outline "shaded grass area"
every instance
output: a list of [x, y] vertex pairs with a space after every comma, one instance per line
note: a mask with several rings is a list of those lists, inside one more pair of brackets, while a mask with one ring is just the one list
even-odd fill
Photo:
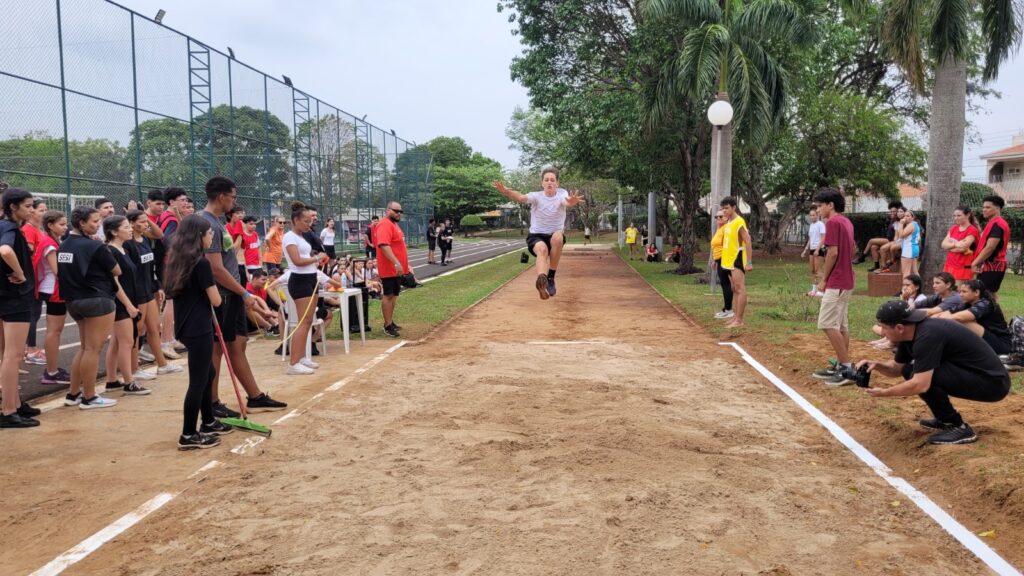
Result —
[[[722, 337], [752, 332], [765, 343], [784, 348], [793, 333], [821, 335], [816, 326], [820, 300], [806, 295], [811, 283], [807, 261], [791, 256], [759, 256], [754, 259], [754, 270], [747, 275], [748, 307], [745, 316], [745, 327], [741, 330], [726, 329], [723, 322], [713, 319], [713, 314], [722, 308], [721, 290], [717, 288], [712, 296], [709, 285], [697, 282], [706, 279], [706, 274], [681, 276], [670, 273], [675, 264], [628, 261], [628, 251], [622, 250], [619, 255], [661, 294], [683, 309], [712, 335]], [[867, 264], [855, 266], [857, 282], [849, 313], [852, 340], [870, 341], [877, 338], [871, 330], [879, 304], [893, 298], [867, 296]], [[1008, 320], [1014, 314], [1024, 314], [1024, 277], [1010, 274], [1004, 281], [1000, 293], [1000, 303]], [[1016, 393], [1024, 392], [1024, 374], [1013, 374], [1013, 388]], [[822, 334], [821, 341], [823, 358], [831, 355], [831, 349]], [[702, 266], [707, 260], [707, 253], [696, 257], [697, 266]]]
[[[486, 296], [529, 266], [519, 262], [519, 254], [515, 253], [499, 257], [495, 259], [428, 282], [423, 287], [403, 291], [396, 302], [395, 322], [402, 326], [402, 339], [419, 339], [426, 335], [429, 331]], [[388, 338], [382, 330], [383, 324], [379, 300], [371, 300], [369, 307], [369, 320], [372, 330], [366, 337], [376, 339]], [[332, 339], [341, 339], [340, 322], [341, 313], [336, 311], [327, 335]], [[353, 337], [358, 339], [358, 333]]]

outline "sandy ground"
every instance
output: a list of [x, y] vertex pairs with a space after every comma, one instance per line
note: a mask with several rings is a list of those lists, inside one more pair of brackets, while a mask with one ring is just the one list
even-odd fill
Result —
[[[985, 574], [985, 567], [838, 444], [729, 350], [689, 324], [610, 252], [574, 250], [560, 266], [558, 297], [541, 303], [528, 272], [419, 346], [406, 346], [275, 428], [273, 436], [239, 457], [227, 450], [245, 437], [228, 435], [225, 448], [181, 455], [170, 449], [179, 417], [170, 392], [98, 414], [77, 411], [49, 419], [38, 434], [3, 435], [6, 464], [0, 474], [8, 493], [0, 534], [0, 565], [17, 573], [34, 569], [162, 490], [185, 490], [167, 505], [69, 570], [70, 574], [795, 574]], [[279, 365], [261, 358], [273, 394], [297, 405], [383, 350], [387, 342], [328, 358], [335, 377], [318, 376], [299, 385], [285, 382]], [[190, 480], [186, 477], [213, 457], [226, 464]]]

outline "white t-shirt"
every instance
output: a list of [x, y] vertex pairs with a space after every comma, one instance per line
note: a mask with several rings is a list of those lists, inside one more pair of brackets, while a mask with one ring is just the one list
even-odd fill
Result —
[[553, 234], [564, 229], [566, 217], [566, 208], [563, 203], [569, 198], [569, 193], [564, 189], [558, 188], [554, 196], [549, 197], [542, 191], [527, 193], [527, 202], [531, 208], [531, 215], [530, 234]]
[[815, 250], [821, 247], [826, 231], [825, 222], [818, 220], [810, 225], [809, 232], [809, 246], [811, 250]]
[[288, 265], [288, 269], [294, 272], [302, 274], [311, 274], [317, 272], [318, 268], [315, 262], [311, 264], [301, 266], [297, 265], [292, 262], [287, 249], [288, 245], [293, 245], [297, 246], [300, 257], [307, 258], [311, 257], [311, 247], [309, 243], [298, 234], [293, 231], [288, 231], [284, 236], [282, 242], [283, 252]]
[[42, 279], [39, 285], [39, 292], [52, 295], [53, 293], [56, 281], [56, 276], [47, 262], [46, 257], [49, 253], [57, 250], [57, 248], [53, 246], [48, 246], [44, 251], [40, 266], [42, 273]]
[[329, 228], [325, 228], [321, 231], [320, 236], [321, 240], [325, 247], [330, 246], [334, 247], [335, 241], [335, 231]]

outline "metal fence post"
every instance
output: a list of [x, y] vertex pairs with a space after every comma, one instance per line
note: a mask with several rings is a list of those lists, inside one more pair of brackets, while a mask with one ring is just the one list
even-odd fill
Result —
[[56, 0], [58, 43], [58, 47], [60, 67], [60, 79], [61, 101], [63, 128], [63, 144], [65, 168], [65, 189], [68, 206], [71, 207], [71, 181], [70, 160], [66, 88], [62, 22], [61, 5], [61, 0]]

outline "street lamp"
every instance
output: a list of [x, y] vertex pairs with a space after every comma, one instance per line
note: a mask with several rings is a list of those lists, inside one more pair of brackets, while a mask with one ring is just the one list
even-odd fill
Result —
[[[711, 172], [711, 181], [712, 187], [707, 207], [709, 216], [711, 238], [716, 233], [717, 225], [714, 217], [715, 207], [715, 202], [720, 202], [723, 196], [722, 191], [723, 171], [721, 165], [721, 159], [723, 132], [723, 127], [728, 125], [733, 119], [734, 111], [725, 93], [720, 93], [717, 100], [707, 109], [707, 117], [709, 121], [715, 128], [713, 139], [715, 143], [715, 155], [712, 159]], [[711, 294], [714, 294], [717, 281], [717, 275], [714, 270], [714, 262], [713, 255], [709, 250], [708, 269], [708, 283], [711, 289]]]

